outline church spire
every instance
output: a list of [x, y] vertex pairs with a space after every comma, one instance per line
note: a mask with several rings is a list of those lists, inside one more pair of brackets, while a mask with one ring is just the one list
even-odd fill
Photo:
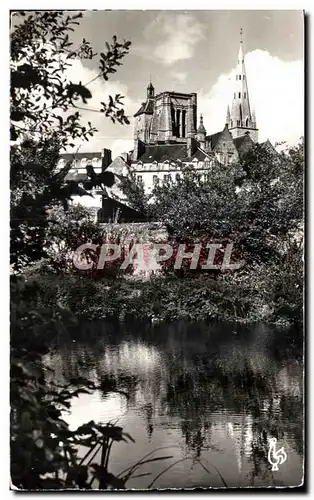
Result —
[[200, 124], [197, 130], [197, 134], [196, 137], [200, 144], [200, 147], [203, 148], [205, 147], [206, 135], [206, 130], [204, 126], [203, 120], [203, 116], [201, 113], [200, 118]]
[[155, 91], [153, 84], [152, 86], [151, 78], [150, 76], [150, 81], [148, 86], [147, 89], [147, 98], [149, 99], [154, 98], [154, 89]]
[[236, 73], [235, 77], [233, 97], [231, 109], [230, 120], [228, 124], [231, 133], [234, 138], [244, 135], [247, 132], [249, 132], [253, 140], [257, 142], [257, 132], [256, 123], [254, 123], [251, 111], [249, 97], [247, 78], [244, 58], [243, 45], [243, 31], [241, 27], [240, 34], [240, 43], [238, 55]]
[[230, 126], [231, 117], [230, 114], [230, 108], [228, 104], [227, 108], [226, 121], [225, 123], [228, 125], [228, 129]]

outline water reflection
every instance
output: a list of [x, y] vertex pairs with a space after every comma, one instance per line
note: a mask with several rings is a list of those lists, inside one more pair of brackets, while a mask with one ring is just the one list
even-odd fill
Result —
[[[158, 447], [175, 446], [174, 460], [184, 457], [197, 458], [215, 466], [229, 486], [300, 485], [302, 477], [303, 430], [303, 378], [302, 351], [300, 347], [300, 332], [277, 330], [263, 325], [247, 328], [231, 325], [203, 325], [181, 324], [141, 328], [119, 327], [113, 328], [98, 323], [88, 326], [88, 331], [92, 328], [93, 336], [74, 342], [65, 339], [47, 356], [47, 363], [54, 367], [58, 382], [74, 376], [90, 377], [97, 382], [112, 380], [117, 388], [128, 393], [128, 398], [112, 393], [105, 382], [102, 390], [92, 395], [85, 395], [73, 403], [69, 421], [73, 427], [91, 419], [105, 423], [118, 417], [125, 428], [137, 441], [134, 450], [119, 444], [115, 448], [112, 459], [113, 472], [119, 471], [142, 457], [146, 453]], [[201, 467], [196, 468], [192, 461], [182, 461], [158, 480], [156, 487], [222, 487], [219, 474], [209, 474]], [[269, 437], [277, 437], [279, 446], [284, 446], [289, 458], [277, 473], [273, 473], [267, 459]], [[131, 488], [145, 488], [148, 484], [146, 476], [132, 480]], [[150, 468], [157, 472], [158, 465], [154, 464]]]

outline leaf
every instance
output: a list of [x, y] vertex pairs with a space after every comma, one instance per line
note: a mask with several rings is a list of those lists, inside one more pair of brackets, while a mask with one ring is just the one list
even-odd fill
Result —
[[92, 464], [91, 467], [94, 471], [94, 473], [95, 477], [99, 480], [101, 489], [105, 489], [109, 486], [111, 486], [115, 489], [125, 489], [125, 483], [122, 479], [117, 477], [110, 473], [104, 468], [97, 464]]

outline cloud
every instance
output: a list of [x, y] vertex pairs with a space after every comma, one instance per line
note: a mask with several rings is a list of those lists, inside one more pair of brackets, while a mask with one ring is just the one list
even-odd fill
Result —
[[[88, 85], [93, 97], [85, 104], [81, 103], [79, 107], [86, 108], [85, 110], [79, 109], [82, 116], [81, 123], [87, 125], [89, 120], [98, 131], [88, 142], [80, 140], [75, 142], [75, 149], [80, 146], [79, 152], [88, 152], [99, 151], [104, 148], [108, 148], [113, 150], [113, 158], [123, 151], [116, 149], [121, 146], [126, 147], [128, 143], [132, 145], [133, 133], [132, 117], [138, 107], [138, 103], [133, 101], [128, 94], [128, 86], [118, 81], [105, 81], [100, 78]], [[102, 113], [99, 112], [101, 101], [107, 102], [109, 95], [113, 96], [118, 93], [126, 97], [123, 100], [126, 115], [130, 117], [131, 125], [121, 125], [116, 122], [115, 124]], [[71, 81], [76, 82], [80, 81], [84, 84], [94, 79], [97, 74], [97, 70], [92, 70], [84, 67], [80, 61], [76, 60], [67, 72], [67, 76]]]
[[134, 146], [134, 140], [130, 138], [131, 139], [118, 139], [111, 144], [112, 155], [112, 159], [120, 155], [125, 152], [128, 152], [132, 150]]
[[187, 73], [183, 72], [177, 72], [175, 71], [171, 73], [172, 78], [176, 81], [180, 83], [186, 83], [187, 79]]
[[156, 59], [163, 64], [168, 66], [182, 60], [190, 59], [194, 54], [194, 50], [198, 42], [204, 38], [204, 33], [205, 27], [190, 14], [166, 14], [162, 13], [154, 21], [147, 26], [144, 32], [144, 36], [146, 41], [145, 45], [133, 48], [133, 52], [137, 53], [142, 56]]
[[[268, 138], [271, 142], [286, 141], [291, 144], [297, 143], [300, 136], [304, 134], [304, 70], [303, 61], [284, 61], [276, 57], [271, 56], [267, 51], [256, 50], [247, 54], [245, 59], [251, 108], [255, 108], [260, 143]], [[224, 128], [227, 105], [231, 103], [233, 91], [233, 83], [235, 79], [235, 69], [229, 74], [221, 74], [209, 92], [202, 88], [198, 95], [198, 111], [203, 114], [205, 126], [208, 134], [214, 133]]]

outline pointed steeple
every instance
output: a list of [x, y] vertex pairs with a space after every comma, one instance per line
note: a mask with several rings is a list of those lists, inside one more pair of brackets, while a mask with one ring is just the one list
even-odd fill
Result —
[[199, 141], [201, 149], [205, 147], [206, 134], [206, 130], [203, 123], [203, 117], [204, 116], [200, 115], [200, 124], [197, 130], [197, 140]]
[[154, 98], [154, 86], [152, 84], [151, 79], [150, 82], [147, 88], [147, 98], [149, 99]]
[[206, 135], [206, 130], [203, 123], [203, 116], [201, 113], [200, 118], [200, 124], [198, 128], [197, 133], [205, 133]]
[[245, 63], [243, 47], [243, 32], [241, 27], [240, 34], [240, 42], [234, 86], [234, 87], [229, 126], [231, 133], [234, 138], [244, 135], [248, 131], [254, 141], [257, 141], [257, 135], [258, 131], [251, 112]]
[[226, 121], [224, 122], [228, 125], [228, 129], [230, 126], [230, 122], [231, 118], [230, 113], [230, 108], [228, 104], [227, 108]]

